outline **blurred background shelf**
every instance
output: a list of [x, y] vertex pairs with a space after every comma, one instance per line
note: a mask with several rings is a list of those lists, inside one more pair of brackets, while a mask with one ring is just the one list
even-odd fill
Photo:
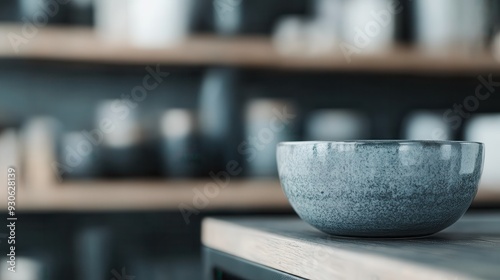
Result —
[[[201, 201], [206, 198], [199, 198], [204, 192], [204, 187], [214, 182], [209, 180], [167, 180], [163, 181], [155, 180], [144, 181], [140, 180], [124, 180], [108, 181], [102, 180], [100, 181], [77, 181], [67, 182], [48, 190], [32, 190], [22, 189], [18, 190], [16, 210], [20, 212], [31, 211], [54, 211], [58, 212], [89, 211], [98, 211], [167, 210], [178, 211], [181, 204], [193, 207], [193, 198]], [[231, 180], [225, 189], [220, 188], [220, 193], [211, 197], [204, 195], [208, 200], [208, 204], [200, 211], [247, 210], [257, 211], [264, 210], [290, 211], [291, 207], [281, 189], [279, 181], [271, 179], [251, 180], [240, 180]], [[473, 205], [475, 207], [500, 205], [500, 191], [492, 188], [480, 188]], [[2, 197], [1, 208], [7, 209], [5, 197]], [[214, 192], [211, 188], [206, 192]]]
[[[500, 207], [500, 129], [500, 0], [490, 1], [397, 1], [402, 7], [389, 7], [390, 0], [273, 0], [154, 0], [84, 0], [64, 1], [30, 0], [2, 0], [0, 6], [0, 179], [5, 185], [8, 167], [15, 167], [19, 186], [16, 203], [19, 220], [16, 231], [20, 241], [18, 266], [31, 275], [21, 278], [41, 280], [78, 279], [106, 280], [116, 276], [110, 273], [123, 267], [136, 279], [201, 279], [200, 237], [202, 219], [208, 216], [288, 216], [294, 214], [279, 186], [275, 155], [276, 144], [281, 141], [368, 139], [421, 139], [485, 141], [487, 153], [481, 188], [470, 212], [491, 212]], [[206, 199], [198, 197], [211, 180], [210, 171], [217, 172], [235, 170], [228, 187]], [[338, 45], [343, 42], [359, 47], [348, 62]], [[7, 189], [0, 192], [0, 214], [7, 216]], [[178, 209], [180, 205], [200, 211], [187, 221]], [[379, 36], [372, 37], [376, 21], [380, 24]], [[40, 268], [31, 270], [21, 257]], [[12, 279], [4, 275], [0, 269], [0, 279]], [[369, 39], [360, 45], [359, 36]]]
[[445, 57], [434, 57], [424, 54], [413, 48], [401, 46], [395, 46], [383, 53], [375, 54], [357, 54], [350, 63], [346, 59], [342, 53], [334, 53], [315, 56], [309, 55], [282, 55], [274, 48], [270, 38], [266, 36], [241, 36], [229, 38], [219, 37], [212, 35], [196, 35], [177, 45], [168, 48], [152, 49], [143, 49], [132, 46], [127, 43], [108, 42], [101, 39], [93, 28], [81, 27], [47, 27], [39, 28], [35, 34], [24, 43], [19, 44], [19, 52], [16, 52], [9, 39], [12, 34], [22, 35], [22, 25], [2, 24], [0, 28], [0, 58], [29, 59], [63, 61], [86, 62], [113, 64], [149, 64], [154, 63], [190, 66], [226, 66], [248, 68], [261, 68], [291, 70], [342, 71], [367, 71], [430, 74], [459, 74], [500, 73], [500, 65], [489, 53], [477, 54], [471, 57], [450, 54]]
[[497, 208], [500, 204], [500, 188], [486, 187], [487, 188], [482, 188], [479, 190], [473, 203], [473, 206], [497, 206]]

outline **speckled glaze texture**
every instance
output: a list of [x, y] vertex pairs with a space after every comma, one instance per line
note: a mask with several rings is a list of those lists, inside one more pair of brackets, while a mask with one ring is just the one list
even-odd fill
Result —
[[278, 144], [277, 155], [278, 169], [282, 187], [292, 206], [301, 218], [321, 231], [334, 235], [360, 237], [406, 237], [430, 235], [446, 228], [458, 220], [469, 207], [477, 192], [477, 187], [481, 174], [484, 155], [484, 148], [482, 143], [451, 141], [400, 141], [392, 140], [371, 141], [367, 140], [347, 142], [286, 142]]

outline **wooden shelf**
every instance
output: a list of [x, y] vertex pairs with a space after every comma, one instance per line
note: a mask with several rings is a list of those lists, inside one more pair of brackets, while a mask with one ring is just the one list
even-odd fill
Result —
[[[172, 210], [179, 211], [179, 207], [182, 203], [193, 208], [193, 200], [198, 192], [203, 193], [206, 185], [214, 182], [205, 180], [155, 181], [128, 181], [85, 181], [64, 183], [47, 190], [39, 190], [28, 188], [18, 188], [16, 200], [16, 211], [81, 211], [120, 210]], [[284, 195], [278, 182], [274, 180], [267, 180], [237, 181], [232, 179], [226, 188], [220, 190], [219, 194], [208, 198], [208, 206], [200, 208], [200, 211], [229, 209], [233, 210], [258, 209], [268, 209], [287, 210], [291, 209]], [[1, 209], [7, 209], [6, 202], [6, 194], [0, 193]], [[207, 191], [210, 195], [214, 190], [210, 187]]]
[[500, 187], [484, 186], [485, 187], [480, 187], [478, 192], [472, 205], [475, 206], [493, 206], [500, 207]]
[[194, 36], [178, 46], [170, 48], [150, 50], [137, 48], [123, 43], [115, 44], [103, 41], [91, 28], [61, 27], [51, 27], [39, 28], [37, 33], [19, 46], [19, 52], [15, 51], [9, 40], [9, 34], [22, 34], [22, 25], [0, 25], [0, 58], [31, 59], [66, 61], [79, 61], [118, 64], [157, 64], [219, 66], [225, 66], [295, 70], [348, 71], [365, 71], [432, 74], [459, 74], [500, 73], [500, 63], [496, 62], [489, 54], [478, 55], [470, 58], [451, 55], [445, 58], [430, 57], [412, 49], [397, 47], [383, 54], [372, 55], [366, 54], [355, 55], [349, 64], [341, 53], [333, 53], [314, 57], [308, 56], [283, 56], [276, 51], [269, 38], [261, 37], [222, 38], [213, 36]]
[[[128, 180], [124, 181], [76, 181], [63, 183], [48, 189], [39, 189], [21, 186], [17, 190], [16, 211], [63, 211], [67, 212], [78, 211], [96, 211], [159, 210], [173, 210], [178, 211], [181, 204], [192, 207], [196, 193], [203, 193], [205, 186], [214, 182], [209, 180], [146, 181], [142, 180]], [[278, 181], [270, 179], [266, 180], [238, 180], [232, 179], [226, 188], [220, 189], [220, 193], [208, 198], [208, 205], [199, 210], [281, 210], [286, 211], [291, 209]], [[481, 187], [472, 206], [500, 206], [500, 188], [494, 189]], [[0, 192], [0, 211], [6, 211], [6, 192]], [[212, 192], [211, 188], [206, 192]]]

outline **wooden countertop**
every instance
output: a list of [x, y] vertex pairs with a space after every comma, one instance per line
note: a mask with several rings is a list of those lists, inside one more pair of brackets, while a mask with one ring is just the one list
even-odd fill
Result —
[[332, 237], [322, 233], [296, 217], [284, 218], [249, 218], [205, 219], [203, 223], [202, 241], [205, 246], [240, 258], [307, 279], [406, 279], [444, 279], [448, 280], [471, 279], [500, 279], [500, 211], [493, 214], [467, 214], [451, 227], [433, 236], [417, 239], [357, 239]]

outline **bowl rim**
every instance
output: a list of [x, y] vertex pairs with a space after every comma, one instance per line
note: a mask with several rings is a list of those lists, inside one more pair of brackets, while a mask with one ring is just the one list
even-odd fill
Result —
[[424, 144], [447, 145], [453, 145], [451, 144], [460, 145], [477, 145], [482, 146], [485, 144], [481, 142], [471, 141], [466, 141], [444, 140], [413, 140], [383, 139], [378, 139], [374, 140], [355, 140], [333, 141], [285, 141], [278, 143], [278, 146], [295, 145], [327, 144], [329, 143], [334, 144], [346, 144], [351, 145], [368, 144], [378, 144], [376, 145], [385, 144], [398, 144], [411, 145]]

